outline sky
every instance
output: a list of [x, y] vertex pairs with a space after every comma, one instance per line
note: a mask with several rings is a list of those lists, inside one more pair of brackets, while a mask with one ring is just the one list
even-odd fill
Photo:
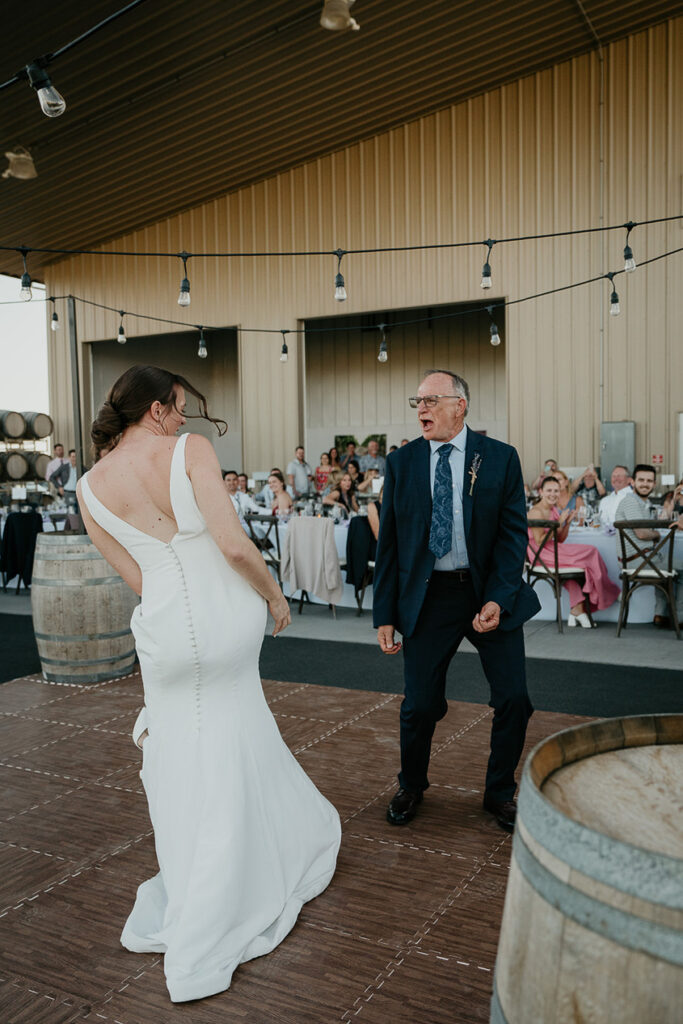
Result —
[[53, 333], [46, 330], [46, 303], [38, 300], [46, 296], [43, 285], [33, 285], [33, 299], [29, 302], [18, 302], [12, 305], [2, 304], [19, 300], [20, 279], [0, 275], [0, 409], [8, 410], [49, 412], [47, 353], [47, 335]]

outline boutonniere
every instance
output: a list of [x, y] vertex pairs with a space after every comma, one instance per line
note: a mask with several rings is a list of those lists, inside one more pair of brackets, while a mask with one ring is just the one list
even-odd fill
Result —
[[469, 491], [469, 496], [473, 496], [473, 490], [477, 479], [478, 471], [481, 465], [482, 459], [480, 454], [476, 452], [473, 458], [472, 463], [468, 472], [471, 480], [471, 483]]

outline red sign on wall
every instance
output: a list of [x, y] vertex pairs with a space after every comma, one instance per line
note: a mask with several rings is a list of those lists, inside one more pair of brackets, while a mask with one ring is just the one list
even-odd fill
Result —
[[651, 458], [652, 464], [663, 464], [663, 454], [653, 454]]

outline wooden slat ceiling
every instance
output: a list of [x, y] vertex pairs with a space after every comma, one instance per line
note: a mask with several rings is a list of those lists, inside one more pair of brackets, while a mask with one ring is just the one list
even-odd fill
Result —
[[[34, 91], [23, 81], [0, 93], [0, 153], [22, 144], [33, 152], [38, 179], [0, 181], [0, 244], [72, 248], [93, 246], [394, 126], [587, 51], [597, 45], [582, 9], [604, 44], [683, 12], [683, 4], [664, 0], [582, 0], [485, 0], [357, 0], [353, 13], [362, 26], [359, 32], [331, 33], [318, 26], [322, 4], [299, 0], [149, 0], [52, 64], [53, 81], [68, 103], [64, 116], [50, 120], [41, 113]], [[4, 18], [0, 63], [0, 81], [6, 80], [29, 60], [59, 47], [123, 5], [123, 0], [51, 0], [14, 1], [15, 15]], [[0, 254], [0, 272], [21, 273], [17, 255]], [[35, 278], [50, 258], [32, 254], [29, 267]]]

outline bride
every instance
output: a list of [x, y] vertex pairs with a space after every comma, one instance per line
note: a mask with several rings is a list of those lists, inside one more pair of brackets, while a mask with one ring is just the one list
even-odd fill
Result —
[[133, 366], [115, 382], [91, 429], [98, 462], [78, 483], [78, 497], [87, 532], [102, 555], [142, 599], [131, 621], [142, 673], [145, 703], [132, 734], [144, 754], [141, 774], [154, 831], [159, 873], [139, 886], [136, 901], [121, 935], [122, 946], [134, 952], [165, 952], [164, 967], [170, 998], [175, 1002], [201, 998], [227, 989], [237, 965], [274, 949], [292, 929], [302, 905], [324, 890], [332, 878], [341, 837], [337, 811], [318, 791], [283, 742], [261, 690], [258, 659], [269, 609], [276, 637], [291, 621], [287, 601], [243, 530], [222, 483], [220, 467], [210, 441], [196, 434], [175, 435], [185, 423], [186, 391], [198, 398], [200, 415], [224, 433], [225, 423], [209, 416], [204, 397], [181, 376], [153, 366]]

